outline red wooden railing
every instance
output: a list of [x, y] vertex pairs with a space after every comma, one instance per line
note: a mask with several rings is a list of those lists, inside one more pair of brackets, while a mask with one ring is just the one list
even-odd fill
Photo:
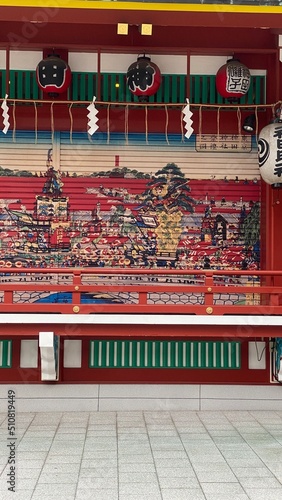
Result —
[[211, 315], [278, 315], [282, 314], [282, 271], [256, 271], [188, 270], [134, 269], [78, 268], [54, 268], [50, 269], [20, 268], [1, 268], [0, 281], [0, 313], [48, 313], [71, 314], [127, 313]]

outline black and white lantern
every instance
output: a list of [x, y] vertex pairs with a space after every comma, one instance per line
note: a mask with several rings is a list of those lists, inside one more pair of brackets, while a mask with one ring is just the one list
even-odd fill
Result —
[[43, 92], [48, 93], [49, 96], [56, 97], [60, 94], [64, 93], [68, 88], [71, 82], [71, 72], [70, 68], [66, 62], [58, 56], [54, 55], [51, 55], [39, 62], [36, 69], [36, 73], [37, 83], [39, 87]]
[[258, 146], [258, 155], [260, 171], [262, 177], [265, 182], [273, 187], [282, 187], [282, 122], [279, 121], [268, 125], [262, 129], [259, 135]]

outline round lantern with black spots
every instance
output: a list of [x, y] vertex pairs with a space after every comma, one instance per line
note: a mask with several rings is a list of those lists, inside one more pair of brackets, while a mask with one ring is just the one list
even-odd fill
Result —
[[71, 82], [71, 71], [69, 66], [64, 60], [59, 57], [54, 55], [53, 54], [39, 62], [37, 66], [36, 73], [37, 81], [38, 85], [42, 91], [46, 93], [52, 97], [56, 97], [60, 94], [64, 93], [68, 88]]

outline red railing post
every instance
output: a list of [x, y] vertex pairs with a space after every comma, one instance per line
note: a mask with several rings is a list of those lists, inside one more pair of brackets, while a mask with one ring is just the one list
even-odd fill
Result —
[[72, 293], [72, 297], [73, 311], [75, 313], [79, 313], [80, 311], [81, 297], [80, 285], [81, 287], [81, 270], [75, 270], [73, 273], [73, 283], [74, 289]]
[[[205, 289], [204, 304], [209, 307], [209, 308], [213, 306], [213, 284], [214, 286], [213, 274], [211, 273], [207, 273], [205, 277]], [[209, 314], [211, 312], [213, 312], [209, 310]]]

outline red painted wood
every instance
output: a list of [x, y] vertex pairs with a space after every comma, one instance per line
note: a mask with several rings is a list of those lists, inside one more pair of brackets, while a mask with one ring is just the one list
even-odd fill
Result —
[[[59, 383], [109, 383], [113, 384], [118, 383], [146, 383], [150, 384], [154, 383], [163, 384], [168, 383], [177, 384], [181, 383], [186, 384], [270, 384], [270, 359], [268, 345], [266, 352], [266, 368], [263, 370], [248, 370], [248, 341], [241, 338], [241, 369], [236, 370], [212, 369], [135, 369], [106, 369], [102, 368], [96, 369], [89, 368], [89, 339], [86, 339], [81, 331], [74, 327], [75, 334], [75, 338], [82, 338], [82, 367], [73, 369], [69, 368], [63, 368], [62, 357], [63, 359], [63, 338], [61, 338], [60, 373]], [[10, 369], [0, 369], [1, 378], [0, 383], [26, 383], [30, 384], [37, 383], [42, 383], [40, 379], [40, 367], [37, 369], [26, 369], [20, 368], [20, 342], [19, 331], [13, 341], [13, 367]], [[147, 337], [146, 340], [163, 340], [167, 338], [164, 331], [162, 337], [154, 336], [151, 331], [151, 336]], [[225, 331], [225, 340], [231, 340], [232, 336], [229, 332], [227, 337]], [[222, 338], [214, 335], [213, 340], [219, 342]], [[126, 337], [121, 335], [117, 338], [123, 341]], [[181, 340], [180, 336], [173, 336], [174, 340]], [[190, 340], [199, 340], [199, 336], [194, 336]], [[178, 328], [173, 327], [175, 333]], [[100, 336], [99, 339], [104, 339], [104, 336]], [[257, 338], [262, 340], [259, 334]], [[111, 336], [111, 340], [117, 337]], [[93, 329], [92, 334], [90, 338], [93, 338]]]

